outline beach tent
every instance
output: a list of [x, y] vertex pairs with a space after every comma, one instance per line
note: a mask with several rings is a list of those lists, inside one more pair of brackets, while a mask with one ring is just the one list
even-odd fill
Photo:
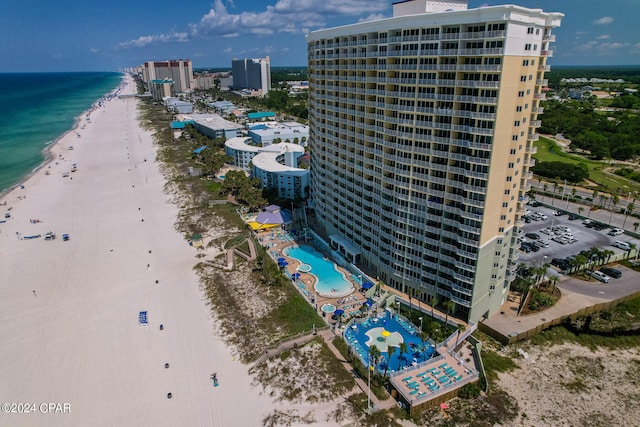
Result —
[[340, 309], [336, 310], [332, 313], [337, 317], [342, 316], [344, 314], [344, 310]]
[[262, 212], [257, 215], [255, 221], [260, 224], [274, 224], [276, 225], [287, 224], [291, 222], [291, 214], [287, 211], [282, 211], [280, 207], [276, 205], [270, 205]]
[[366, 282], [362, 285], [362, 289], [367, 290], [374, 286], [371, 282]]

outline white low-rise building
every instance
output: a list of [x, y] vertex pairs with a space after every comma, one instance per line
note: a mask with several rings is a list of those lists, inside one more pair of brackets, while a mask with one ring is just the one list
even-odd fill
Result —
[[287, 142], [306, 146], [309, 138], [309, 127], [305, 125], [295, 122], [265, 122], [249, 127], [248, 133], [257, 145], [267, 146], [275, 142]]
[[285, 143], [271, 144], [265, 147], [256, 145], [251, 138], [245, 137], [232, 138], [225, 142], [226, 155], [233, 159], [234, 166], [242, 168], [250, 172], [252, 176], [260, 179], [263, 187], [267, 189], [277, 190], [279, 199], [296, 199], [308, 197], [309, 175], [309, 169], [298, 168], [298, 158], [305, 154], [303, 147], [297, 144]]
[[213, 139], [221, 137], [228, 139], [241, 136], [245, 128], [240, 124], [229, 121], [216, 114], [188, 114], [183, 117], [182, 121], [193, 120], [194, 126], [198, 132]]

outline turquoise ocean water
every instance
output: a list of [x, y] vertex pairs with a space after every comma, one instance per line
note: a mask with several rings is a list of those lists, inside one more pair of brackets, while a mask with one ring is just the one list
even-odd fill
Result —
[[122, 74], [113, 72], [78, 72], [74, 73], [0, 73], [0, 193], [21, 181], [46, 159], [44, 151], [47, 145], [55, 141], [65, 133], [72, 129], [76, 118], [102, 96], [116, 88], [121, 81]]

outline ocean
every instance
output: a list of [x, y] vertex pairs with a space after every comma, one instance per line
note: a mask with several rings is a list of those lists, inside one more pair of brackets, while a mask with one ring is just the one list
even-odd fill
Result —
[[118, 86], [121, 81], [122, 74], [114, 72], [75, 72], [71, 73], [0, 73], [0, 193], [21, 181], [45, 160], [44, 148], [73, 128], [76, 118], [91, 107], [93, 103]]

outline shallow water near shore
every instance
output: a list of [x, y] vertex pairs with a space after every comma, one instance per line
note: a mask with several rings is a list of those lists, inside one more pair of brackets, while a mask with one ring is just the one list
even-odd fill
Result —
[[20, 182], [45, 160], [45, 148], [73, 128], [76, 118], [91, 107], [93, 103], [112, 90], [120, 83], [122, 74], [113, 72], [75, 72], [73, 73], [0, 73], [0, 150], [0, 193]]

